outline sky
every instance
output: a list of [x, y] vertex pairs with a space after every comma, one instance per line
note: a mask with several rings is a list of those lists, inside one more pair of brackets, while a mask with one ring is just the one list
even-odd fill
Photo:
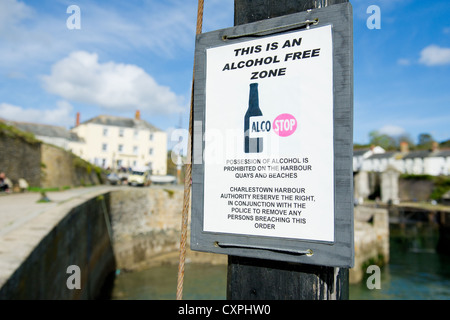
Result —
[[[69, 129], [75, 125], [76, 112], [80, 112], [82, 122], [102, 114], [131, 117], [139, 110], [142, 118], [169, 134], [169, 140], [178, 141], [178, 137], [170, 135], [176, 127], [188, 128], [189, 106], [194, 56], [197, 0], [135, 0], [131, 1], [71, 0], [0, 0], [0, 118], [11, 120], [63, 126]], [[425, 1], [413, 0], [352, 0], [354, 24], [354, 143], [369, 143], [369, 133], [374, 130], [391, 135], [408, 134], [416, 144], [419, 133], [429, 133], [438, 142], [450, 139], [450, 18], [450, 0]], [[203, 33], [233, 26], [234, 0], [205, 0]], [[377, 5], [378, 11], [368, 10]], [[74, 11], [72, 5], [76, 5], [79, 11]]]

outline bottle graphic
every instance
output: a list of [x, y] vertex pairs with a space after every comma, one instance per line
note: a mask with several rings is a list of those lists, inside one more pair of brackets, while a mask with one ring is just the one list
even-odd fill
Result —
[[246, 113], [244, 119], [244, 149], [245, 153], [261, 153], [263, 150], [263, 138], [261, 137], [254, 138], [250, 138], [250, 117], [261, 116], [263, 115], [259, 107], [258, 87], [258, 83], [251, 83], [250, 86], [249, 101], [249, 105]]

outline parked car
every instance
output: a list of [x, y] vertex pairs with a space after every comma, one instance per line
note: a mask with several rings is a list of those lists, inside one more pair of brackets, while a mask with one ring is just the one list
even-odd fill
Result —
[[120, 184], [121, 180], [120, 182], [120, 177], [115, 173], [111, 173], [107, 175], [107, 183], [113, 185], [115, 185]]
[[142, 170], [136, 169], [132, 171], [128, 177], [128, 184], [134, 186], [146, 186], [150, 184], [149, 174], [149, 170]]

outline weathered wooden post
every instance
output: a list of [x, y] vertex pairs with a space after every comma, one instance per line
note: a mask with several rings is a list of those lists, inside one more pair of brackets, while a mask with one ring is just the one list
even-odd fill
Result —
[[[234, 256], [228, 256], [227, 299], [273, 299], [277, 300], [288, 299], [304, 299], [313, 300], [336, 299], [349, 299], [349, 272], [347, 268], [338, 268], [289, 263]], [[234, 23], [238, 25], [281, 16], [311, 9], [319, 8], [340, 3], [349, 2], [348, 0], [289, 0], [283, 1], [271, 0], [265, 1], [235, 0]]]
[[353, 64], [352, 9], [347, 0], [331, 0], [235, 0], [235, 27], [197, 35], [195, 61], [193, 156], [191, 233], [191, 249], [228, 255], [227, 299], [348, 299], [348, 270], [353, 264], [353, 188], [352, 184], [353, 114]]

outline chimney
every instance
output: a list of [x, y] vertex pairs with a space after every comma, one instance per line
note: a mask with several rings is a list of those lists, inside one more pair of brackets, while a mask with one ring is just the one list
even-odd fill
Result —
[[76, 126], [75, 124], [76, 127], [80, 125], [80, 112], [77, 112], [76, 117]]
[[439, 146], [438, 142], [434, 141], [432, 142], [432, 146], [431, 150], [432, 149], [431, 151], [433, 152], [438, 151], [439, 147]]
[[400, 152], [403, 153], [408, 153], [409, 151], [409, 147], [408, 142], [404, 141], [403, 140], [400, 144]]
[[140, 112], [138, 109], [135, 114], [135, 118], [136, 120], [140, 120]]

